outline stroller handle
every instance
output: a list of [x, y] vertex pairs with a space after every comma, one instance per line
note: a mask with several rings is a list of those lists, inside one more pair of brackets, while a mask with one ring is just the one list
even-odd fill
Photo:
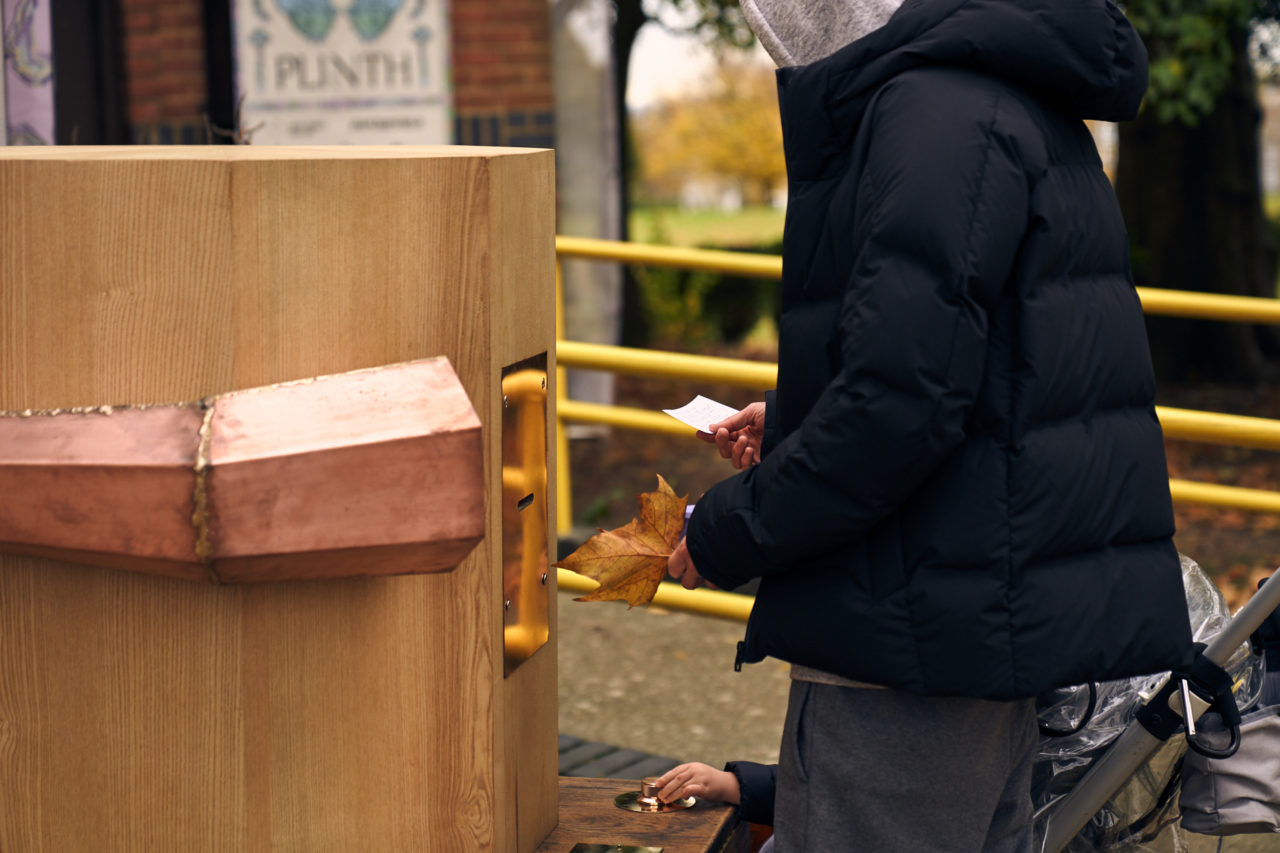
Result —
[[1207, 645], [1203, 655], [1219, 666], [1224, 666], [1235, 650], [1248, 641], [1249, 637], [1259, 628], [1280, 605], [1280, 569], [1264, 582], [1254, 595]]
[[[1089, 770], [1069, 793], [1050, 808], [1045, 821], [1045, 834], [1040, 853], [1060, 853], [1092, 817], [1138, 768], [1147, 762], [1164, 743], [1135, 721], [1130, 724], [1106, 752]], [[1231, 656], [1269, 617], [1280, 605], [1280, 571], [1276, 571], [1207, 645], [1202, 655], [1218, 666], [1223, 666]]]

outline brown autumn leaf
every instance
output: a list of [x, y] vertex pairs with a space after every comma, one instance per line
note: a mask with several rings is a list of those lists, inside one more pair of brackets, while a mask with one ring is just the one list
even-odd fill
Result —
[[658, 475], [658, 490], [638, 495], [639, 516], [624, 526], [610, 531], [602, 530], [556, 565], [598, 581], [601, 587], [575, 601], [625, 600], [632, 606], [651, 602], [666, 573], [668, 559], [678, 544], [683, 527], [687, 496], [677, 497], [666, 481]]

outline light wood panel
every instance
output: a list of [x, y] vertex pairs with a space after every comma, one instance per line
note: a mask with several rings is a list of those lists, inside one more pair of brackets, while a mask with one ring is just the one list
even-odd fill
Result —
[[[498, 713], [506, 716], [494, 730], [508, 741], [495, 743], [495, 752], [505, 761], [499, 772], [499, 792], [516, 804], [515, 849], [531, 850], [556, 827], [558, 787], [542, 780], [558, 776], [557, 728], [557, 674], [555, 620], [556, 595], [549, 595], [550, 641], [504, 681]], [[541, 199], [554, 196], [554, 172], [523, 170], [506, 160], [491, 161], [492, 177], [488, 187], [495, 226], [491, 233], [504, 236], [489, 245], [494, 291], [503, 291], [526, 276], [554, 279], [555, 259], [554, 236], [539, 228], [533, 212]], [[554, 343], [544, 346], [543, 329], [551, 328], [554, 339], [555, 305], [553, 288], [524, 290], [518, 299], [491, 301], [493, 343], [503, 364], [518, 362], [544, 352], [548, 358], [548, 438], [555, 435]], [[549, 547], [555, 548], [554, 482], [550, 480], [546, 491]], [[501, 459], [500, 435], [491, 434], [489, 459]], [[491, 507], [490, 530], [501, 530], [501, 508]], [[500, 423], [501, 389], [493, 397], [492, 423]], [[500, 555], [495, 553], [493, 582], [502, 585]], [[548, 473], [555, 472], [554, 441], [548, 441]], [[495, 623], [499, 632], [494, 639], [501, 649], [501, 613]], [[502, 662], [495, 661], [495, 676], [502, 676]]]
[[226, 149], [64, 149], [0, 153], [0, 409], [164, 402], [436, 355], [448, 356], [484, 425], [488, 537], [454, 572], [445, 575], [218, 587], [23, 558], [0, 558], [0, 850], [531, 850], [555, 823], [555, 637], [508, 679], [502, 678], [500, 529], [499, 380], [502, 365], [553, 348], [553, 154], [495, 149]]

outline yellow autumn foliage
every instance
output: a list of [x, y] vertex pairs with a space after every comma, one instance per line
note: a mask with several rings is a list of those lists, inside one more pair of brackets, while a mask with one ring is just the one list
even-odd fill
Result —
[[664, 100], [632, 120], [642, 190], [652, 198], [673, 198], [687, 182], [717, 181], [738, 187], [749, 204], [767, 203], [774, 189], [785, 185], [785, 172], [774, 70], [757, 62], [724, 60], [704, 85], [692, 87], [689, 94]]

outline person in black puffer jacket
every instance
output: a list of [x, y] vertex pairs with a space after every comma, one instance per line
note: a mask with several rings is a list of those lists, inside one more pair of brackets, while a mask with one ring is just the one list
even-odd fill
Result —
[[793, 687], [778, 770], [778, 851], [863, 848], [878, 850], [1024, 850], [1029, 843], [1029, 767], [1036, 734], [1031, 697], [1054, 687], [1177, 668], [1188, 663], [1191, 647], [1150, 358], [1118, 204], [1083, 119], [1133, 118], [1146, 87], [1146, 49], [1111, 0], [743, 0], [747, 20], [775, 59], [789, 180], [777, 389], [715, 430], [721, 452], [747, 468], [700, 498], [669, 570], [689, 587], [705, 580], [724, 589], [762, 578], [737, 665], [773, 656], [793, 663]]

